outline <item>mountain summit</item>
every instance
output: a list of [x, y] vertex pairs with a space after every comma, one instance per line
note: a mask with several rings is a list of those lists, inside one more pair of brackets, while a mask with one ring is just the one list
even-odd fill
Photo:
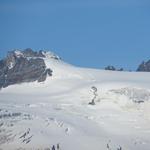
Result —
[[49, 51], [45, 51], [41, 50], [38, 52], [33, 51], [33, 50], [29, 48], [22, 51], [20, 50], [9, 51], [7, 57], [1, 60], [0, 61], [0, 88], [2, 88], [18, 83], [27, 82], [31, 82], [35, 81], [42, 82], [46, 80], [47, 76], [52, 76], [52, 70], [46, 66], [44, 59], [47, 58], [51, 59], [60, 60], [60, 57]]

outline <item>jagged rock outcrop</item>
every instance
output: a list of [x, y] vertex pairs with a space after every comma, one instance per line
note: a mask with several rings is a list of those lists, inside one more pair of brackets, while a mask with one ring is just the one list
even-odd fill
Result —
[[[16, 84], [24, 82], [31, 82], [36, 81], [41, 82], [45, 81], [47, 76], [52, 76], [52, 71], [50, 68], [46, 68], [46, 65], [44, 59], [42, 59], [46, 57], [46, 52], [43, 51], [35, 52], [31, 49], [27, 49], [23, 51], [19, 51], [17, 50], [9, 52], [6, 58], [2, 60], [0, 60], [0, 88], [2, 88], [6, 87], [10, 85]], [[56, 55], [56, 59], [58, 59], [57, 57]], [[53, 54], [52, 57], [54, 57]]]
[[142, 72], [150, 72], [150, 60], [146, 62], [143, 61], [139, 66], [137, 70], [137, 71]]
[[45, 52], [41, 50], [38, 52], [31, 50], [33, 49], [28, 48], [26, 49], [22, 52], [23, 56], [28, 57], [45, 57], [44, 53]]
[[105, 70], [116, 71], [123, 71], [123, 68], [117, 69], [113, 66], [108, 65], [110, 66], [105, 67]]

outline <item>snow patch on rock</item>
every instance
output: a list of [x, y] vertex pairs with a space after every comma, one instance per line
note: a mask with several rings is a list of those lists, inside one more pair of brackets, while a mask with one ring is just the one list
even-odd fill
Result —
[[51, 59], [52, 58], [58, 60], [62, 59], [57, 55], [54, 53], [50, 51], [42, 51], [42, 54], [47, 58]]

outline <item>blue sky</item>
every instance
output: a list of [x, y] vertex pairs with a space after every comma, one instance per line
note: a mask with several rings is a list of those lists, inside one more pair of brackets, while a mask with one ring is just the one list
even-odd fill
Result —
[[31, 48], [36, 50], [45, 49], [51, 50], [59, 55], [66, 61], [72, 64], [85, 67], [102, 68], [110, 64], [119, 67], [123, 67], [126, 69], [130, 69], [134, 70], [141, 61], [150, 59], [150, 0], [0, 0], [0, 57], [4, 57], [9, 50], [20, 48], [18, 49]]

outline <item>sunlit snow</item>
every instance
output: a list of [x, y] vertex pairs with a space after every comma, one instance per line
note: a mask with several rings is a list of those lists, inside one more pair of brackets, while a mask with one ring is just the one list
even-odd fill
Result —
[[[37, 149], [52, 149], [53, 145], [56, 149], [65, 150], [150, 150], [150, 73], [118, 72], [81, 68], [70, 65], [60, 60], [58, 60], [48, 57], [44, 58], [47, 67], [53, 70], [53, 77], [48, 77], [46, 81], [42, 83], [32, 82], [34, 83], [26, 83], [10, 86], [0, 91], [0, 149], [6, 150]], [[89, 103], [93, 97], [93, 92], [91, 89], [93, 86], [97, 88], [97, 96], [95, 100], [95, 105], [89, 105]]]

